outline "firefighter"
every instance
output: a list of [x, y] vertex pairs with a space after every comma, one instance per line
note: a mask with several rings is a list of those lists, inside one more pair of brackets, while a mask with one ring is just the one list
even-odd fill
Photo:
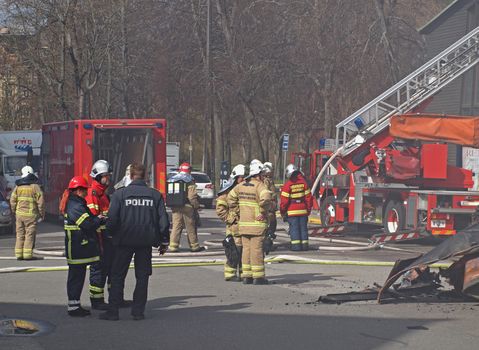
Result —
[[277, 225], [276, 215], [277, 207], [277, 199], [276, 188], [274, 184], [273, 177], [273, 165], [269, 162], [265, 162], [263, 167], [263, 171], [262, 173], [263, 177], [263, 181], [267, 188], [271, 192], [272, 198], [271, 205], [270, 209], [268, 213], [268, 227], [267, 236], [275, 236], [275, 233]]
[[244, 284], [253, 284], [257, 285], [268, 284], [265, 275], [263, 248], [263, 241], [268, 224], [267, 217], [271, 202], [271, 194], [264, 184], [261, 180], [262, 164], [259, 162], [251, 162], [250, 167], [249, 174], [245, 181], [237, 185], [228, 193], [228, 205], [231, 211], [239, 209], [239, 218], [238, 225], [243, 247], [242, 256], [242, 276]]
[[288, 180], [281, 189], [280, 202], [280, 209], [281, 215], [288, 221], [291, 241], [291, 251], [309, 250], [309, 246], [308, 233], [307, 229], [308, 217], [311, 211], [312, 205], [312, 195], [307, 183], [302, 174], [295, 165], [289, 164], [286, 169], [286, 176]]
[[189, 163], [185, 162], [180, 165], [179, 169], [179, 173], [172, 177], [170, 181], [175, 182], [181, 181], [186, 183], [187, 193], [187, 202], [182, 206], [178, 206], [172, 207], [172, 223], [173, 221], [171, 236], [171, 240], [169, 248], [169, 252], [178, 252], [179, 250], [181, 235], [183, 228], [186, 227], [190, 249], [191, 252], [199, 252], [205, 250], [205, 248], [199, 245], [197, 233], [198, 218], [198, 212], [200, 205], [193, 177], [191, 175], [191, 167]]
[[35, 244], [36, 230], [37, 222], [43, 220], [45, 215], [44, 200], [43, 194], [38, 183], [38, 179], [34, 174], [34, 169], [30, 166], [24, 166], [21, 170], [21, 178], [16, 181], [16, 186], [11, 195], [10, 202], [11, 208], [16, 216], [16, 236], [15, 255], [18, 260], [30, 260], [34, 259], [33, 254], [33, 249]]
[[119, 320], [119, 309], [123, 295], [124, 283], [132, 257], [134, 257], [136, 284], [133, 296], [133, 302], [131, 310], [131, 314], [134, 320], [143, 320], [147, 298], [148, 284], [149, 277], [152, 273], [152, 247], [159, 247], [160, 255], [164, 254], [168, 248], [169, 238], [169, 222], [162, 195], [155, 189], [148, 187], [145, 181], [146, 167], [140, 164], [132, 164], [130, 170], [132, 182], [128, 186], [118, 190], [112, 195], [107, 226], [107, 231], [113, 235], [113, 241], [116, 248], [112, 269], [111, 280], [112, 284], [109, 296], [109, 310], [99, 315], [101, 320]]
[[67, 290], [68, 298], [68, 315], [75, 317], [82, 317], [90, 315], [90, 311], [82, 308], [80, 302], [81, 294], [85, 278], [87, 265], [92, 265], [99, 264], [100, 258], [100, 249], [97, 234], [97, 229], [106, 222], [103, 216], [96, 216], [91, 213], [87, 206], [85, 198], [88, 190], [88, 184], [84, 177], [78, 176], [74, 176], [70, 181], [68, 186], [69, 194], [65, 209], [64, 219], [65, 241], [65, 252], [69, 268], [68, 271]]
[[[227, 201], [228, 193], [239, 183], [243, 182], [245, 174], [245, 166], [242, 164], [238, 164], [233, 169], [229, 180], [225, 185], [218, 193], [218, 197], [216, 201], [216, 213], [221, 220], [226, 223], [226, 236], [232, 236], [234, 244], [228, 245], [233, 249], [237, 249], [239, 255], [239, 259], [241, 259], [242, 247], [241, 238], [238, 231], [238, 218], [235, 212], [229, 210]], [[237, 266], [231, 266], [232, 264], [227, 261], [224, 266], [224, 277], [225, 281], [240, 281], [241, 265], [241, 261], [237, 262]], [[226, 250], [230, 248], [225, 245]], [[226, 243], [232, 242], [227, 240], [226, 239]], [[239, 269], [239, 274], [236, 273]]]
[[[104, 301], [104, 287], [106, 282], [110, 275], [111, 264], [113, 259], [113, 248], [111, 236], [107, 235], [105, 231], [106, 226], [102, 225], [98, 230], [98, 236], [101, 252], [101, 260], [99, 264], [94, 264], [90, 266], [90, 283], [89, 288], [91, 304], [93, 309], [106, 310], [107, 306]], [[93, 165], [90, 174], [92, 179], [92, 183], [88, 190], [86, 198], [87, 205], [91, 213], [96, 216], [101, 215], [107, 217], [110, 201], [106, 192], [110, 183], [110, 177], [112, 169], [109, 163], [104, 160], [98, 160]]]

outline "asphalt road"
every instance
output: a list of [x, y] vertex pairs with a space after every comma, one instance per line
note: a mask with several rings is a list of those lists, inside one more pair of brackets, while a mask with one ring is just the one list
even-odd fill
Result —
[[[419, 301], [383, 304], [372, 302], [358, 302], [335, 305], [316, 303], [320, 295], [361, 290], [376, 283], [383, 283], [391, 267], [356, 266], [285, 263], [267, 264], [267, 274], [271, 284], [266, 286], [255, 286], [223, 281], [222, 265], [155, 268], [151, 280], [145, 321], [132, 321], [127, 310], [122, 310], [120, 322], [99, 321], [96, 313], [84, 319], [69, 318], [66, 313], [66, 271], [0, 273], [0, 319], [20, 318], [44, 321], [54, 327], [51, 333], [34, 337], [14, 337], [0, 336], [0, 349], [259, 349], [447, 349], [476, 349], [478, 338], [477, 329], [479, 302], [455, 302], [426, 298]], [[314, 241], [310, 251], [292, 255], [287, 249], [287, 238], [279, 237], [278, 247], [273, 255], [290, 255], [328, 260], [393, 261], [398, 258], [415, 256], [409, 250], [420, 252], [429, 250], [434, 241], [402, 244], [398, 247], [409, 251], [376, 250], [348, 252], [320, 250], [328, 243]], [[223, 238], [222, 225], [215, 219], [213, 210], [206, 210], [202, 212], [203, 224], [200, 230], [200, 239], [209, 245], [208, 253], [217, 252], [216, 256], [197, 256], [192, 259], [213, 261], [222, 258], [215, 244]], [[26, 266], [66, 266], [63, 258], [24, 262], [12, 260], [14, 240], [13, 236], [0, 236], [0, 268]], [[60, 226], [42, 223], [37, 242], [39, 248], [59, 247], [64, 243]], [[371, 233], [363, 232], [339, 238], [365, 242]], [[135, 275], [130, 271], [126, 285], [126, 296], [131, 298]], [[88, 293], [85, 288], [82, 298], [83, 304], [88, 306]], [[170, 254], [169, 259], [180, 259]], [[181, 241], [186, 244], [186, 236]]]

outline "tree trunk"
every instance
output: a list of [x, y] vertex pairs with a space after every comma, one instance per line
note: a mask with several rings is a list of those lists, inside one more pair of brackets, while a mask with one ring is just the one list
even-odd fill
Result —
[[252, 110], [248, 104], [244, 101], [242, 101], [245, 117], [247, 129], [248, 133], [250, 137], [251, 150], [250, 159], [258, 159], [264, 162], [265, 155], [261, 140], [261, 136], [259, 128], [257, 124], [255, 116]]
[[131, 110], [129, 93], [130, 91], [130, 74], [129, 51], [128, 34], [127, 11], [129, 0], [123, 0], [121, 7], [121, 19], [122, 41], [122, 64], [123, 86], [123, 106], [124, 110], [125, 118], [131, 118]]
[[220, 183], [220, 179], [219, 175], [221, 172], [221, 162], [225, 160], [224, 153], [224, 146], [222, 134], [223, 133], [222, 122], [221, 118], [218, 112], [218, 108], [214, 108], [213, 114], [214, 128], [214, 143], [215, 145], [214, 150], [214, 154], [215, 162], [214, 171], [215, 185], [219, 188]]

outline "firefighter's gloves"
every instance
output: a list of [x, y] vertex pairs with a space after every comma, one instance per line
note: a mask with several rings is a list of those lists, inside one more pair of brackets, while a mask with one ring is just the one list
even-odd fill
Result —
[[288, 218], [287, 214], [286, 214], [282, 216], [282, 219], [284, 223], [287, 223], [288, 222]]
[[268, 232], [265, 237], [263, 243], [263, 251], [265, 255], [268, 255], [273, 249], [274, 243], [274, 239], [278, 236], [273, 232]]
[[224, 247], [228, 265], [233, 268], [236, 268], [239, 264], [241, 257], [234, 240], [234, 237], [232, 235], [228, 235], [223, 241], [223, 247]]
[[166, 252], [168, 248], [168, 244], [161, 244], [159, 248], [158, 249], [159, 255], [164, 255]]

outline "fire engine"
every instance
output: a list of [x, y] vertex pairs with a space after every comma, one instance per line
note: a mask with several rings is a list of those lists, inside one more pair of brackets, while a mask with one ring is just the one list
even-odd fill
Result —
[[[312, 188], [320, 213], [322, 224], [327, 226], [339, 223], [373, 224], [383, 226], [387, 234], [409, 231], [422, 230], [435, 235], [452, 235], [470, 223], [479, 203], [479, 192], [473, 190], [472, 171], [448, 164], [448, 143], [477, 147], [479, 143], [474, 133], [477, 129], [478, 117], [468, 117], [422, 114], [437, 92], [479, 62], [479, 31], [478, 27], [366, 105], [336, 125], [336, 136], [333, 150], [316, 151], [311, 155], [302, 155], [303, 161], [310, 162], [308, 175], [315, 180]], [[300, 162], [301, 154], [294, 154], [294, 161]]]
[[91, 181], [89, 174], [94, 161], [101, 159], [109, 161], [113, 168], [112, 183], [116, 183], [123, 178], [127, 165], [136, 162], [140, 162], [146, 165], [149, 184], [164, 194], [166, 183], [166, 121], [162, 119], [102, 119], [98, 120], [77, 120], [44, 124], [42, 130], [43, 139], [41, 152], [42, 158], [42, 166], [41, 177], [44, 187], [47, 214], [57, 216], [59, 200], [69, 181], [73, 176], [80, 175]]

